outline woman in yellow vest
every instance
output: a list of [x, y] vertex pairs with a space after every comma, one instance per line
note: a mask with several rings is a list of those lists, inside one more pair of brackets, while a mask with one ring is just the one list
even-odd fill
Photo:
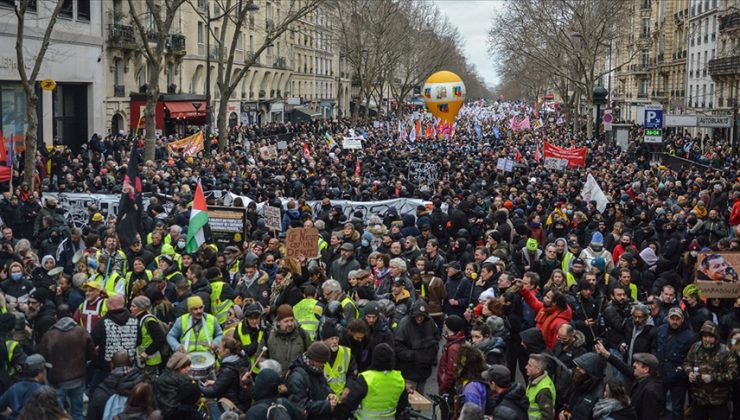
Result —
[[396, 414], [404, 411], [408, 405], [408, 395], [406, 390], [405, 381], [400, 371], [394, 369], [395, 357], [393, 349], [386, 343], [381, 343], [373, 349], [372, 361], [369, 370], [360, 373], [356, 383], [343, 402], [338, 405], [334, 412], [335, 418], [346, 418], [353, 415], [357, 419], [392, 420], [396, 419]]
[[161, 322], [153, 315], [148, 312], [151, 307], [151, 302], [149, 298], [145, 296], [137, 296], [131, 302], [130, 308], [132, 315], [136, 317], [138, 329], [137, 340], [137, 345], [138, 365], [142, 367], [151, 380], [158, 376], [160, 367], [163, 361], [161, 351], [166, 344], [166, 332], [162, 326]]

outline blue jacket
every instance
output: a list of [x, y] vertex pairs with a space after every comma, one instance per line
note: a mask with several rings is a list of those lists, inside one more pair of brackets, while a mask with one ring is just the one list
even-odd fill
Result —
[[44, 385], [34, 380], [23, 380], [11, 386], [0, 398], [0, 411], [4, 411], [6, 408], [10, 407], [12, 411], [8, 418], [10, 420], [15, 420], [19, 415], [25, 404], [33, 394], [36, 391]]
[[658, 327], [657, 338], [657, 348], [656, 355], [660, 363], [660, 370], [661, 376], [665, 382], [686, 378], [685, 374], [677, 370], [682, 364], [692, 344], [695, 340], [695, 334], [688, 326], [686, 320], [678, 330], [671, 329], [667, 322]]
[[293, 227], [300, 226], [300, 218], [301, 214], [299, 210], [295, 209], [288, 209], [284, 214], [282, 218], [282, 232], [286, 232], [289, 227]]

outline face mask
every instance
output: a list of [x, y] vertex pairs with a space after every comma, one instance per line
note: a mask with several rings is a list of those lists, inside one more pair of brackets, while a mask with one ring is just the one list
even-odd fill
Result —
[[266, 263], [265, 266], [266, 268], [270, 268], [274, 267], [274, 264]]
[[18, 281], [22, 279], [23, 278], [23, 274], [19, 272], [14, 272], [13, 274], [12, 272], [10, 278], [15, 281]]
[[601, 252], [603, 249], [603, 245], [593, 245], [592, 243], [591, 248], [596, 252]]
[[738, 340], [733, 338], [732, 340], [731, 338], [731, 345], [734, 346], [737, 344]]
[[184, 242], [179, 242], [178, 241], [177, 246], [180, 249], [184, 249], [186, 245], [186, 243]]
[[690, 255], [693, 257], [697, 257], [698, 253], [698, 251], [690, 251]]
[[88, 262], [88, 266], [93, 269], [97, 269], [98, 265], [98, 261], [95, 259], [89, 259]]
[[622, 246], [624, 247], [628, 247], [630, 244], [630, 242], [622, 242]]

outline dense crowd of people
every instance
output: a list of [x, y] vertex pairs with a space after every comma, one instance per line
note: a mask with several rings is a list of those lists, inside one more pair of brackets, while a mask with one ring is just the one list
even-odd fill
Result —
[[[678, 132], [666, 135], [665, 151], [688, 160], [680, 169], [657, 164], [635, 127], [626, 152], [604, 138], [592, 139], [546, 117], [542, 129], [513, 131], [508, 125], [510, 113], [536, 113], [523, 104], [494, 104], [464, 109], [454, 132], [442, 138], [406, 139], [404, 121], [371, 121], [354, 128], [345, 120], [234, 127], [225, 151], [183, 156], [168, 152], [165, 138], [158, 141], [155, 161], [144, 161], [138, 169], [147, 203], [141, 228], [132, 244], [122, 247], [116, 233], [117, 217], [90, 205], [86, 223], [75, 226], [49, 192], [121, 193], [130, 153], [142, 153], [143, 140], [121, 135], [95, 136], [76, 153], [63, 146], [38, 156], [37, 186], [22, 184], [0, 202], [3, 225], [0, 254], [0, 332], [6, 345], [0, 347], [0, 408], [12, 419], [233, 419], [388, 419], [413, 417], [420, 406], [414, 395], [428, 395], [447, 418], [540, 419], [740, 419], [740, 386], [737, 357], [740, 353], [740, 296], [708, 299], [694, 282], [698, 274], [718, 283], [738, 282], [728, 252], [740, 250], [740, 166], [726, 141]], [[243, 241], [224, 248], [209, 240], [193, 252], [186, 252], [193, 195], [198, 181], [206, 191], [226, 191], [250, 198]], [[539, 154], [544, 140], [563, 147], [589, 146], [585, 166], [560, 170], [547, 167]], [[380, 214], [350, 211], [334, 203], [338, 200], [368, 201], [402, 197], [419, 198], [428, 202], [405, 214], [394, 207]], [[319, 256], [287, 257], [284, 233], [291, 228], [317, 228]], [[610, 200], [602, 212], [598, 202], [583, 200], [582, 189], [590, 173]], [[409, 160], [435, 163], [439, 177], [419, 180], [408, 177]], [[261, 204], [282, 208], [282, 233], [267, 229]], [[257, 148], [275, 143], [278, 133], [292, 138], [276, 159], [263, 159]], [[343, 150], [340, 144], [351, 128], [364, 137], [362, 150]], [[510, 173], [496, 168], [499, 157], [517, 160]], [[217, 195], [210, 195], [207, 204], [221, 204]]]

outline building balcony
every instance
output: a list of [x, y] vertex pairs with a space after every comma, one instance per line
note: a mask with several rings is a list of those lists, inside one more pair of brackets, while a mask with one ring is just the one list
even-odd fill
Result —
[[288, 68], [287, 61], [285, 57], [277, 57], [273, 63], [273, 67], [276, 69], [282, 69], [287, 70]]
[[129, 25], [115, 24], [111, 24], [109, 27], [109, 35], [108, 39], [109, 47], [113, 48], [128, 49], [134, 50], [138, 48], [135, 37], [133, 27]]
[[259, 65], [260, 63], [260, 57], [255, 55], [256, 54], [252, 51], [247, 51], [245, 55], [245, 61], [248, 61], [246, 62], [253, 60], [254, 64]]
[[114, 85], [114, 97], [125, 97], [125, 86], [123, 85]]
[[645, 73], [649, 72], [649, 67], [650, 69], [649, 63], [645, 62], [647, 63], [636, 64], [632, 64], [630, 67], [630, 71], [634, 73]]
[[221, 48], [217, 46], [210, 46], [209, 56], [211, 60], [217, 60], [221, 59]]
[[160, 38], [159, 33], [160, 32], [151, 31], [146, 33], [146, 41], [150, 43], [158, 43]]
[[648, 97], [648, 93], [646, 92], [640, 92], [637, 94], [637, 98], [640, 99], [647, 99]]
[[720, 32], [725, 31], [730, 31], [740, 29], [740, 11], [736, 11], [720, 18], [719, 28]]
[[709, 75], [713, 77], [717, 76], [736, 75], [740, 74], [740, 55], [733, 56], [715, 59], [709, 61], [708, 65], [709, 71]]
[[168, 50], [171, 54], [179, 56], [184, 56], [186, 53], [186, 36], [179, 34], [173, 34], [169, 36], [167, 46]]

